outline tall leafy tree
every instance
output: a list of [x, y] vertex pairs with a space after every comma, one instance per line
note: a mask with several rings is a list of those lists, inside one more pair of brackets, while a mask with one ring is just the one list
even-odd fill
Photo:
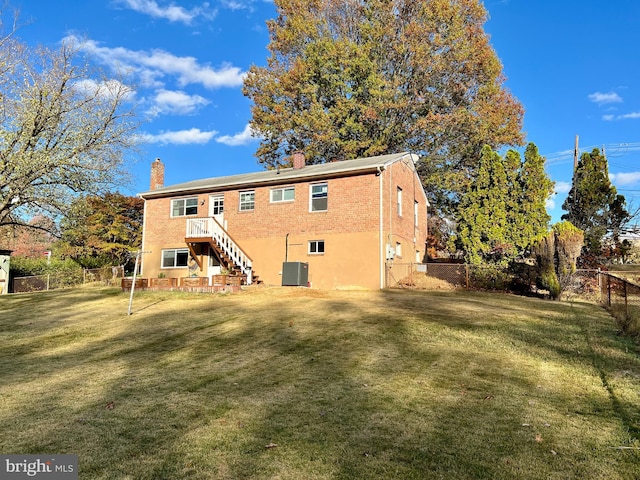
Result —
[[253, 101], [251, 126], [261, 140], [256, 156], [266, 167], [274, 167], [295, 150], [304, 150], [309, 162], [313, 163], [408, 150], [421, 155], [424, 160], [419, 168], [433, 204], [442, 209], [456, 199], [473, 178], [480, 149], [486, 144], [495, 147], [522, 143], [522, 106], [503, 86], [502, 67], [483, 29], [487, 14], [480, 0], [274, 0], [278, 16], [268, 23], [271, 38], [267, 66], [252, 66], [244, 83], [244, 93]]
[[524, 161], [517, 150], [508, 150], [503, 158], [489, 146], [483, 147], [477, 169], [477, 175], [461, 199], [457, 211], [457, 239], [469, 262], [476, 264], [491, 261], [505, 262], [517, 255], [524, 254], [536, 238], [547, 231], [550, 218], [546, 211], [545, 204], [552, 192], [553, 184], [544, 171], [544, 158], [540, 156], [534, 143], [529, 143], [525, 151]]
[[626, 208], [626, 202], [624, 196], [618, 194], [616, 189], [611, 183], [608, 173], [608, 162], [599, 149], [595, 148], [590, 152], [586, 152], [582, 154], [573, 175], [572, 187], [562, 207], [567, 212], [561, 218], [570, 222], [584, 232], [584, 238], [586, 254], [596, 256], [601, 254], [604, 237], [608, 232], [612, 234], [615, 242], [619, 242], [619, 233], [621, 228], [630, 216]]
[[105, 76], [90, 67], [89, 59], [82, 57], [75, 45], [65, 42], [56, 50], [29, 47], [22, 43], [11, 32], [0, 39], [0, 226], [18, 226], [28, 228], [40, 228], [29, 220], [39, 215], [57, 218], [66, 212], [78, 192], [95, 193], [111, 189], [126, 178], [124, 159], [128, 149], [134, 145], [137, 123], [131, 98], [133, 91], [122, 82]]
[[56, 253], [63, 258], [71, 258], [85, 268], [91, 268], [115, 265], [125, 265], [130, 260], [132, 252], [138, 249], [141, 243], [144, 201], [136, 197], [130, 197], [115, 193], [109, 193], [102, 196], [92, 196], [79, 198], [73, 203], [70, 214], [61, 221], [62, 238], [56, 245]]

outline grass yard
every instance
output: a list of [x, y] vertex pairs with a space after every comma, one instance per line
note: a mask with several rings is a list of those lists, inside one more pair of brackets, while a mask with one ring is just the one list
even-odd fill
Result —
[[235, 295], [207, 295], [149, 292], [136, 294], [132, 316], [126, 316], [129, 295], [114, 289], [82, 289], [0, 297], [0, 453], [78, 453], [81, 479], [595, 479], [636, 479], [640, 477], [640, 357], [635, 343], [616, 335], [614, 320], [601, 308], [585, 303], [561, 303], [508, 295], [454, 291], [324, 292], [304, 289], [260, 288]]

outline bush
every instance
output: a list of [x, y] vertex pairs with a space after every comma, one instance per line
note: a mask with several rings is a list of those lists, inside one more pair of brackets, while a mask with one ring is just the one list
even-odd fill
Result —
[[556, 273], [553, 268], [549, 268], [541, 272], [540, 277], [540, 287], [549, 291], [550, 297], [553, 299], [558, 299], [562, 291], [561, 286]]
[[10, 269], [11, 278], [44, 275], [50, 275], [50, 288], [57, 288], [81, 284], [83, 280], [83, 269], [71, 259], [63, 260], [52, 258], [49, 263], [46, 258], [32, 258], [16, 256], [11, 258]]
[[481, 265], [473, 266], [470, 272], [470, 283], [475, 288], [491, 290], [506, 290], [511, 284], [513, 280], [513, 274], [508, 271], [507, 268], [499, 265], [491, 264], [487, 264], [485, 265]]

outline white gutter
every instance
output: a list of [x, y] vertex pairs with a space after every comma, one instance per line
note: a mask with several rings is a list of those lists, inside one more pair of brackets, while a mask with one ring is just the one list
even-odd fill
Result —
[[382, 172], [386, 168], [383, 166], [377, 167], [379, 179], [379, 236], [380, 270], [380, 287], [382, 290], [385, 286], [385, 266], [386, 252], [384, 247], [383, 228], [383, 179]]
[[[140, 197], [144, 200], [143, 215], [143, 223], [142, 238], [141, 251], [145, 253], [145, 238], [146, 230], [147, 214], [146, 209], [147, 211], [147, 202], [144, 197]], [[144, 255], [140, 255], [140, 263], [139, 268], [140, 272], [144, 272]], [[132, 292], [134, 287], [132, 285]], [[135, 271], [134, 274], [135, 276]]]

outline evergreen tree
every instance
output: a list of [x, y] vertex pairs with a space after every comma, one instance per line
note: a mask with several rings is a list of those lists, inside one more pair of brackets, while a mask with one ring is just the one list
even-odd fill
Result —
[[483, 147], [475, 179], [469, 189], [461, 199], [457, 212], [457, 239], [465, 253], [468, 262], [476, 264], [488, 261], [497, 261], [506, 262], [514, 257], [525, 253], [535, 239], [547, 230], [550, 218], [545, 209], [545, 204], [552, 192], [553, 184], [544, 171], [544, 158], [540, 156], [535, 145], [531, 143], [526, 147], [524, 162], [516, 150], [509, 150], [503, 158], [488, 146]]
[[576, 263], [584, 242], [584, 235], [582, 231], [567, 221], [563, 221], [554, 225], [548, 233], [539, 236], [534, 243], [534, 252], [538, 267], [539, 286], [549, 291], [550, 296], [554, 299], [558, 299], [570, 284], [571, 278], [576, 269]]
[[595, 148], [590, 153], [586, 152], [582, 154], [573, 175], [572, 187], [562, 207], [567, 212], [561, 218], [570, 222], [584, 232], [585, 254], [599, 256], [602, 252], [603, 240], [607, 232], [611, 232], [615, 242], [619, 243], [619, 232], [624, 223], [629, 219], [629, 214], [626, 209], [624, 196], [618, 195], [615, 187], [611, 184], [608, 174], [608, 164], [605, 156], [600, 153], [599, 149]]
[[440, 209], [455, 202], [473, 178], [481, 148], [485, 143], [495, 148], [522, 143], [522, 105], [505, 89], [501, 65], [483, 28], [487, 15], [480, 0], [274, 0], [279, 17], [269, 22], [271, 55], [265, 67], [252, 66], [244, 83], [244, 92], [253, 102], [251, 127], [262, 139], [256, 155], [261, 163], [272, 169], [295, 150], [303, 150], [311, 164], [409, 150], [424, 157], [418, 167], [433, 206]]

